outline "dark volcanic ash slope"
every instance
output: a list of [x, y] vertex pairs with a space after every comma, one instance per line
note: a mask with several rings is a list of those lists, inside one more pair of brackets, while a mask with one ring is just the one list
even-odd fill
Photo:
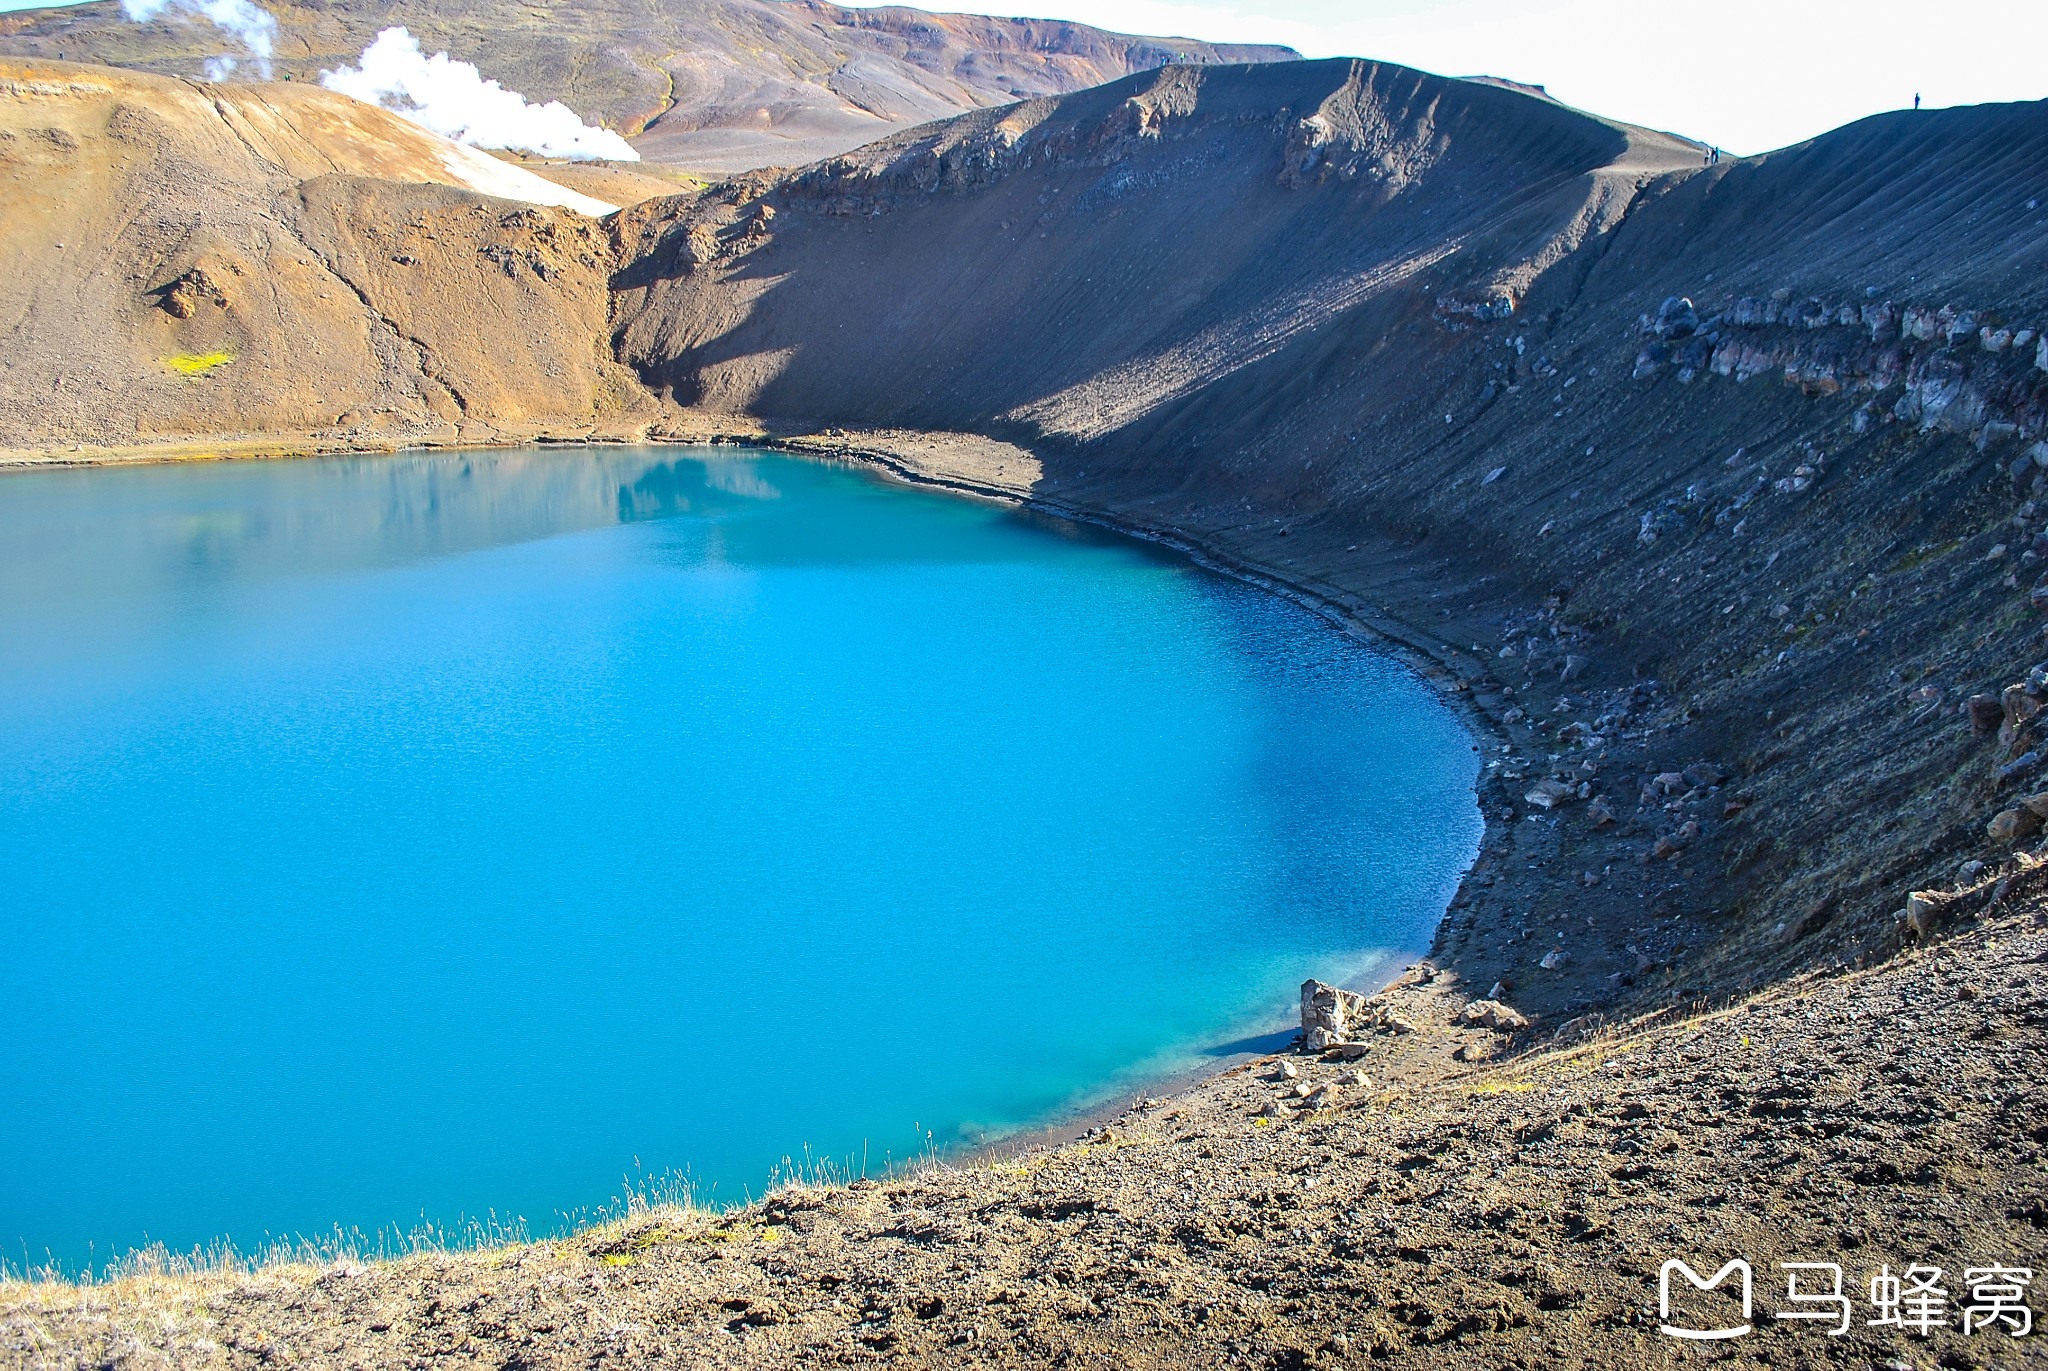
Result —
[[1074, 96], [967, 116], [783, 178], [740, 179], [693, 202], [650, 202], [621, 216], [620, 356], [678, 403], [800, 429], [834, 425], [974, 431], [1028, 445], [1044, 462], [1033, 495], [1181, 536], [1457, 647], [1445, 664], [1516, 739], [1485, 787], [1497, 839], [1443, 935], [1475, 989], [1504, 976], [1528, 1005], [1562, 1016], [1609, 1006], [1624, 992], [1682, 999], [1829, 958], [1869, 957], [1896, 947], [1903, 894], [1986, 852], [1985, 822], [2039, 783], [1995, 769], [2030, 741], [1984, 742], [1956, 713], [1965, 695], [2005, 686], [2042, 654], [2029, 597], [2048, 501], [2036, 510], [2048, 317], [2047, 109], [2025, 105], [1879, 117], [1763, 159], [1703, 169], [1696, 148], [1501, 89], [1361, 62], [1169, 70]]
[[[1261, 62], [1294, 58], [1289, 48], [1122, 35], [1076, 23], [932, 13], [906, 8], [848, 9], [819, 0], [672, 0], [653, 6], [618, 0], [579, 0], [568, 23], [561, 7], [535, 7], [504, 0], [315, 0], [272, 7], [280, 23], [277, 75], [306, 82], [355, 58], [381, 27], [404, 24], [428, 50], [445, 50], [535, 101], [562, 100], [586, 119], [626, 131], [647, 158], [715, 171], [807, 163], [914, 125], [981, 107], [1081, 89], [1170, 63]], [[114, 0], [0, 17], [0, 52], [138, 67], [164, 74], [196, 76], [221, 48], [220, 35], [206, 22], [172, 16], [143, 25], [128, 22]]]

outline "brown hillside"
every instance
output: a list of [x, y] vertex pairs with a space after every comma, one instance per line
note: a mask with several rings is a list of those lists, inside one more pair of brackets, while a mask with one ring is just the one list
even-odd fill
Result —
[[124, 445], [161, 436], [284, 432], [426, 438], [525, 432], [542, 422], [590, 425], [615, 412], [634, 387], [602, 344], [611, 246], [595, 221], [579, 213], [477, 194], [473, 182], [548, 198], [560, 189], [369, 107], [312, 87], [212, 86], [103, 68], [0, 59], [0, 319], [6, 319], [6, 361], [0, 365], [0, 446]]
[[[648, 159], [719, 172], [811, 162], [911, 126], [985, 106], [1081, 89], [1169, 63], [1264, 62], [1296, 57], [1288, 48], [1127, 36], [1073, 23], [930, 13], [908, 8], [847, 9], [818, 0], [684, 0], [652, 6], [615, 0], [580, 0], [571, 12], [492, 0], [312, 0], [270, 7], [280, 21], [277, 76], [303, 82], [350, 61], [387, 25], [405, 25], [429, 51], [445, 50], [535, 101], [561, 100], [590, 122], [625, 130]], [[89, 61], [194, 77], [222, 43], [210, 24], [170, 18], [142, 26], [125, 21], [114, 0], [0, 16], [0, 52]]]

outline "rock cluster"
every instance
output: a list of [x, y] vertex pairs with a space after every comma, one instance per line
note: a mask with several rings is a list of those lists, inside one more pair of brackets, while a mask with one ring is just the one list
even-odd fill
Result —
[[1324, 1052], [1354, 1044], [1368, 1032], [1411, 1034], [1416, 1029], [1413, 1024], [1374, 999], [1312, 979], [1304, 982], [1301, 988], [1301, 1020], [1303, 1046], [1311, 1052]]
[[1639, 320], [1640, 331], [1653, 339], [1639, 351], [1632, 376], [1643, 381], [1673, 370], [1681, 383], [1712, 375], [1743, 381], [1770, 373], [1811, 393], [1892, 392], [1890, 404], [1872, 402], [1858, 418], [1859, 429], [1877, 420], [1970, 434], [1984, 447], [2014, 439], [2035, 440], [2048, 430], [2048, 335], [2035, 325], [2004, 321], [1996, 310], [1895, 303], [1889, 300], [1833, 302], [1780, 290], [1765, 298], [1741, 296], [1720, 313], [1703, 317], [1690, 299], [1672, 296]]

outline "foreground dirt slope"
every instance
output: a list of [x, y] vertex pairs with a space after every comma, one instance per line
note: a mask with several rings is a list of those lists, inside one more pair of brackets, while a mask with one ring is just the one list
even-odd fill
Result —
[[[588, 120], [623, 130], [648, 158], [716, 172], [804, 164], [913, 125], [1023, 98], [1074, 91], [1167, 63], [1260, 62], [1294, 58], [1289, 48], [1128, 36], [1074, 23], [932, 13], [900, 7], [849, 9], [817, 0], [677, 0], [655, 6], [612, 0], [580, 0], [570, 26], [553, 10], [497, 0], [317, 0], [271, 7], [280, 22], [275, 71], [282, 78], [316, 82], [321, 71], [352, 62], [381, 27], [403, 24], [426, 46], [478, 64], [485, 74], [537, 101], [561, 100]], [[209, 24], [170, 17], [142, 26], [126, 21], [114, 0], [0, 17], [0, 51], [46, 58], [57, 56], [196, 77], [222, 42]]]
[[388, 114], [317, 89], [289, 86], [211, 86], [81, 65], [0, 61], [0, 447], [121, 446], [168, 435], [220, 438], [249, 432], [453, 440], [563, 426], [581, 432], [625, 410], [638, 391], [604, 343], [611, 245], [587, 214], [477, 193], [476, 186], [547, 199], [568, 194], [520, 169], [448, 143]]

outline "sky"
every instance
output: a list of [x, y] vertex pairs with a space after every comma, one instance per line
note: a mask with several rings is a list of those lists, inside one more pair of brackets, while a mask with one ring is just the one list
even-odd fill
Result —
[[[1744, 155], [1789, 145], [1874, 112], [1908, 106], [1918, 91], [1929, 106], [2048, 98], [2048, 0], [1723, 0], [1691, 5], [1625, 0], [1001, 0], [992, 6], [969, 0], [927, 0], [925, 8], [1072, 19], [1127, 32], [1291, 45], [1309, 56], [1369, 56], [1449, 75], [1489, 74], [1544, 85], [1556, 98], [1590, 111], [1708, 141]], [[0, 0], [0, 11], [30, 7], [31, 0]]]
[[1310, 56], [1368, 56], [1448, 75], [1488, 74], [1543, 85], [1560, 100], [1602, 115], [1694, 137], [1744, 155], [1786, 146], [1877, 111], [1909, 106], [1917, 90], [1931, 106], [2048, 98], [2048, 0], [1722, 0], [1692, 5], [1626, 0], [1012, 0], [996, 5], [932, 0], [926, 7], [1013, 15], [1021, 5], [1036, 17], [1073, 19], [1116, 30], [1224, 41], [1285, 43]]

